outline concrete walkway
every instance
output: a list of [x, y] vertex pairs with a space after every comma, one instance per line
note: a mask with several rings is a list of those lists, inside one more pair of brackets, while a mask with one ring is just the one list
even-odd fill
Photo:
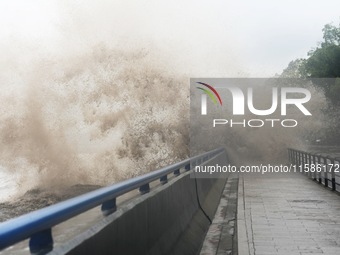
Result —
[[327, 254], [331, 255], [340, 254], [340, 196], [333, 192], [314, 182], [301, 174], [267, 174], [263, 175], [247, 174], [239, 177], [238, 200], [238, 213], [237, 217], [238, 235], [238, 255], [268, 255], [283, 254], [287, 255], [320, 254]]
[[238, 176], [233, 174], [228, 177], [227, 182], [222, 194], [221, 200], [211, 224], [207, 233], [200, 252], [200, 255], [224, 255], [237, 254], [237, 239], [235, 238], [236, 234], [235, 222], [237, 215]]

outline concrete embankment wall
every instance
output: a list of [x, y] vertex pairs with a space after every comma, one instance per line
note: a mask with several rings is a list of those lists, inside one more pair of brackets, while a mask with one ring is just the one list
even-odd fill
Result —
[[[226, 178], [214, 179], [198, 179], [190, 178], [190, 171], [189, 171], [170, 181], [165, 185], [158, 187], [146, 194], [136, 198], [121, 207], [113, 214], [106, 217], [90, 229], [60, 247], [58, 247], [50, 254], [70, 254], [74, 255], [95, 254], [122, 254], [126, 255], [131, 254], [150, 254], [154, 255], [167, 254], [196, 254], [199, 252], [207, 230], [219, 204], [220, 198], [226, 182]], [[222, 154], [210, 160], [209, 164], [219, 163], [220, 164], [226, 164], [227, 158], [225, 154]]]

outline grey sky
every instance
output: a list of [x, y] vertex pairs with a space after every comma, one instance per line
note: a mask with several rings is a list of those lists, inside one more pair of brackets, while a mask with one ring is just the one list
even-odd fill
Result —
[[0, 25], [1, 53], [7, 53], [14, 41], [20, 41], [19, 45], [30, 45], [27, 50], [36, 45], [39, 51], [43, 48], [56, 54], [60, 48], [71, 47], [70, 51], [88, 47], [102, 41], [111, 45], [125, 45], [129, 47], [141, 47], [155, 49], [162, 53], [163, 57], [191, 75], [200, 76], [246, 76], [250, 77], [269, 76], [279, 73], [292, 60], [299, 57], [305, 57], [307, 52], [322, 39], [322, 29], [325, 24], [332, 22], [337, 25], [340, 17], [340, 1], [336, 0], [287, 0], [283, 1], [271, 0], [252, 0], [232, 1], [228, 0], [206, 1], [201, 0], [177, 1], [161, 1], [157, 0], [141, 1], [29, 1], [0, 1]]

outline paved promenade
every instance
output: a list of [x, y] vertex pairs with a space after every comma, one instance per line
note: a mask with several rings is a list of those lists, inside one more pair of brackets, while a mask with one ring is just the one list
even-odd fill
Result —
[[240, 176], [238, 190], [238, 212], [237, 216], [238, 238], [238, 255], [269, 255], [283, 254], [287, 255], [326, 254], [332, 255], [340, 254], [340, 197], [337, 193], [333, 192], [314, 182], [301, 174], [275, 174], [260, 175], [249, 174]]

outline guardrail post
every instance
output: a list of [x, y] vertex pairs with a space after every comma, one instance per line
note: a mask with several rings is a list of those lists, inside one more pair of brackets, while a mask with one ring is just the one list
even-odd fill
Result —
[[117, 208], [116, 203], [116, 198], [113, 198], [113, 199], [106, 201], [102, 204], [101, 209], [102, 212], [104, 216], [106, 216], [115, 212]]
[[324, 158], [325, 169], [324, 174], [324, 179], [325, 185], [328, 189], [328, 159], [326, 158]]
[[302, 169], [304, 169], [305, 165], [307, 162], [307, 157], [306, 153], [303, 152], [302, 155]]
[[150, 191], [150, 187], [148, 182], [147, 184], [143, 185], [139, 188], [139, 190], [142, 195], [148, 193]]
[[[314, 153], [313, 156], [313, 162], [316, 167], [317, 164], [316, 160], [316, 156]], [[315, 169], [313, 176], [313, 180], [317, 181], [316, 180], [316, 177], [317, 173]]]
[[[301, 165], [304, 170], [304, 165], [309, 164], [309, 171], [304, 172], [312, 179], [320, 184], [324, 184], [326, 188], [329, 187], [334, 191], [336, 191], [336, 187], [337, 185], [336, 180], [335, 167], [336, 161], [340, 165], [340, 160], [328, 156], [324, 156], [319, 154], [309, 153], [289, 148], [288, 149], [288, 157], [290, 162], [294, 164], [300, 168]], [[324, 183], [322, 183], [323, 177], [324, 179]], [[315, 167], [310, 167], [313, 165]]]
[[307, 162], [307, 157], [305, 153], [302, 153], [302, 155], [303, 167]]
[[307, 176], [311, 178], [312, 178], [312, 172], [310, 170], [312, 164], [313, 164], [312, 160], [312, 156], [311, 153], [308, 153], [309, 163], [309, 168], [307, 172]]
[[298, 164], [298, 153], [296, 150], [294, 153], [294, 162], [297, 166]]
[[178, 169], [173, 172], [175, 176], [181, 175], [180, 174], [180, 169]]
[[167, 183], [168, 182], [167, 175], [163, 176], [160, 178], [160, 183], [163, 185]]
[[332, 166], [331, 170], [332, 186], [332, 190], [334, 191], [336, 190], [336, 186], [335, 173], [335, 169], [334, 171], [335, 165], [335, 160], [333, 159], [331, 160]]
[[[320, 183], [322, 183], [322, 179], [321, 172], [319, 173], [318, 171], [319, 176], [318, 181]], [[318, 164], [321, 164], [321, 157], [319, 154], [318, 159]]]
[[38, 255], [42, 255], [47, 253], [53, 250], [53, 243], [52, 232], [51, 228], [44, 230], [36, 233], [32, 235], [29, 241], [29, 246], [31, 254]]

